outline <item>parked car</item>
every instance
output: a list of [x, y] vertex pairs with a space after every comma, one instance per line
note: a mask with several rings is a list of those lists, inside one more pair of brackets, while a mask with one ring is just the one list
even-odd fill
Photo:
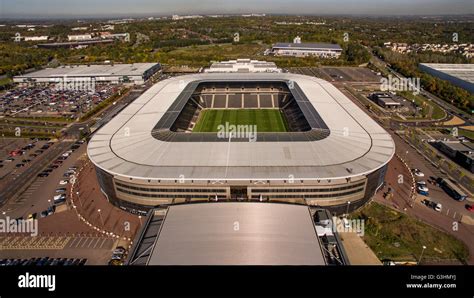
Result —
[[53, 198], [55, 204], [58, 204], [65, 201], [66, 197], [66, 194], [57, 194], [59, 195], [55, 195]]
[[85, 265], [87, 261], [87, 260], [88, 259], [85, 258], [81, 259], [78, 265], [81, 266]]
[[126, 250], [124, 247], [118, 246], [118, 248], [117, 246], [113, 252], [113, 254], [125, 254]]
[[48, 216], [54, 214], [55, 210], [56, 210], [56, 206], [52, 205], [54, 206], [50, 206], [47, 210], [48, 214]]
[[429, 195], [429, 190], [426, 186], [420, 185], [418, 185], [417, 188], [418, 193], [422, 195]]
[[31, 213], [33, 214], [29, 214], [27, 217], [27, 220], [32, 220], [37, 218], [37, 213]]
[[423, 172], [421, 172], [421, 170], [415, 168], [415, 169], [412, 170], [415, 176], [419, 177], [423, 177], [425, 176]]
[[75, 259], [68, 259], [62, 264], [65, 266], [69, 266], [73, 264], [74, 260]]
[[436, 202], [428, 199], [426, 199], [422, 201], [422, 203], [438, 212], [441, 212], [442, 210], [442, 204]]
[[123, 254], [113, 254], [111, 260], [122, 260], [123, 256]]
[[49, 259], [49, 257], [44, 257], [46, 258], [42, 258], [35, 264], [38, 266], [42, 266], [46, 265], [46, 264]]
[[69, 181], [65, 179], [64, 180], [60, 180], [59, 184], [61, 185], [65, 185], [69, 183]]

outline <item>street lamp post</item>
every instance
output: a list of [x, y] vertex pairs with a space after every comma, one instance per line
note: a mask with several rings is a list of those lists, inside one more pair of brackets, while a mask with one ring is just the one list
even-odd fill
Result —
[[349, 200], [347, 203], [346, 211], [346, 215], [347, 215], [349, 211], [349, 207], [351, 203]]
[[77, 190], [76, 195], [81, 206], [82, 207], [83, 207], [82, 200], [81, 202], [80, 196], [80, 192], [78, 191]]
[[418, 266], [419, 265], [422, 259], [423, 253], [426, 248], [426, 246], [423, 246], [422, 249], [422, 253], [421, 251], [420, 257], [418, 262]]
[[98, 211], [102, 226], [103, 227], [104, 227], [104, 223], [101, 213], [101, 209], [96, 210]]
[[142, 217], [140, 214], [138, 217], [140, 221], [140, 226], [142, 226]]

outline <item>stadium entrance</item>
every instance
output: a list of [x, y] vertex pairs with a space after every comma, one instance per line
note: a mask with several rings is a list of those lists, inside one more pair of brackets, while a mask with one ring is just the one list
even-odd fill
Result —
[[233, 187], [234, 186], [230, 187], [230, 191], [231, 199], [246, 199], [248, 198], [247, 193], [247, 187], [241, 186], [237, 186]]

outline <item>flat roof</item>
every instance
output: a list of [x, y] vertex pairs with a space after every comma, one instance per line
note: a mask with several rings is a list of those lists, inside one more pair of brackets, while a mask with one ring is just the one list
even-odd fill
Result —
[[451, 64], [431, 63], [420, 63], [420, 65], [430, 68], [449, 75], [474, 84], [474, 64]]
[[378, 97], [378, 100], [382, 102], [387, 105], [401, 105], [401, 104], [393, 99], [394, 98], [388, 97]]
[[281, 48], [302, 49], [325, 49], [338, 50], [342, 50], [342, 49], [338, 44], [322, 43], [277, 43], [273, 45], [273, 48]]
[[136, 63], [132, 64], [101, 64], [65, 66], [61, 66], [56, 68], [48, 68], [41, 70], [18, 76], [14, 78], [46, 78], [50, 77], [53, 78], [61, 76], [81, 77], [96, 76], [139, 76], [151, 68], [157, 65], [159, 63]]
[[473, 143], [469, 142], [444, 142], [444, 141], [440, 143], [442, 143], [453, 150], [462, 152], [471, 151], [473, 150]]
[[[285, 180], [289, 178], [310, 180], [354, 177], [372, 172], [388, 163], [394, 154], [394, 143], [390, 135], [363, 111], [329, 82], [313, 77], [287, 73], [202, 73], [175, 77], [158, 82], [123, 110], [109, 122], [95, 133], [88, 145], [88, 155], [92, 162], [98, 167], [110, 173], [124, 177], [142, 179], [174, 180], [179, 179], [194, 180]], [[299, 92], [305, 95], [303, 104], [314, 109], [330, 131], [330, 135], [322, 139], [295, 142], [287, 139], [268, 142], [264, 141], [252, 142], [209, 142], [204, 140], [200, 142], [172, 142], [155, 138], [152, 134], [153, 129], [171, 107], [175, 107], [187, 96], [191, 95], [193, 88], [187, 87], [203, 81], [282, 81], [293, 82]]]
[[177, 205], [170, 206], [161, 225], [161, 229], [150, 254], [147, 265], [325, 265], [323, 253], [308, 206], [272, 203], [231, 202], [223, 203], [209, 203]]

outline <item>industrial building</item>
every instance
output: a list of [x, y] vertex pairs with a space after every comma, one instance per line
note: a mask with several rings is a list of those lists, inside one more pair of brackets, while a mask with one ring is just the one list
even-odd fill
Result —
[[446, 80], [457, 86], [466, 90], [474, 94], [474, 64], [444, 64], [426, 63], [422, 63], [418, 65], [421, 70], [426, 72], [441, 79]]
[[205, 72], [216, 73], [239, 72], [281, 72], [281, 69], [277, 67], [274, 62], [270, 62], [247, 59], [239, 59], [235, 60], [232, 60], [212, 63], [211, 67], [203, 71]]
[[83, 41], [90, 40], [92, 39], [92, 35], [90, 34], [82, 34], [78, 35], [68, 35], [68, 41]]
[[401, 103], [395, 100], [394, 100], [392, 95], [388, 93], [374, 93], [370, 94], [369, 98], [380, 106], [387, 109], [397, 109], [401, 107]]
[[324, 233], [317, 233], [316, 228], [321, 224], [320, 217], [331, 220], [327, 210], [311, 210], [308, 206], [291, 204], [246, 202], [214, 202], [212, 203], [195, 203], [174, 205], [164, 209], [151, 210], [135, 240], [127, 264], [132, 265], [347, 265], [348, 261], [336, 229], [329, 229]]
[[434, 143], [435, 147], [436, 147], [447, 156], [457, 163], [471, 172], [474, 173], [474, 144], [470, 142], [448, 141], [439, 141]]
[[120, 83], [140, 85], [145, 83], [149, 78], [161, 68], [160, 63], [135, 63], [133, 64], [111, 64], [89, 65], [81, 65], [63, 66], [55, 68], [48, 68], [22, 75], [16, 76], [13, 79], [14, 83], [27, 84], [27, 85], [36, 84], [44, 84], [68, 82], [75, 81], [88, 81], [98, 83], [107, 83], [116, 84]]
[[298, 42], [296, 43], [277, 43], [273, 45], [270, 54], [277, 56], [283, 56], [306, 57], [313, 56], [321, 58], [338, 58], [342, 52], [342, 48], [338, 44], [322, 43], [302, 43]]
[[[288, 73], [201, 73], [171, 78], [158, 82], [94, 134], [88, 145], [88, 156], [95, 166], [99, 184], [108, 201], [133, 213], [143, 213], [155, 207], [183, 202], [226, 200], [299, 202], [304, 204], [331, 208], [331, 212], [344, 213], [349, 204], [351, 211], [366, 203], [383, 183], [387, 165], [395, 151], [393, 140], [389, 134], [334, 86], [326, 81], [313, 77]], [[256, 140], [234, 137], [222, 138], [216, 133], [191, 131], [202, 109], [279, 109], [289, 125], [289, 132], [258, 132]]]
[[37, 44], [36, 46], [40, 48], [54, 49], [55, 48], [82, 48], [94, 45], [103, 44], [109, 44], [114, 43], [115, 39], [91, 39], [93, 40], [78, 41], [66, 42], [44, 43]]
[[27, 41], [47, 41], [49, 37], [47, 36], [24, 36], [24, 40]]

